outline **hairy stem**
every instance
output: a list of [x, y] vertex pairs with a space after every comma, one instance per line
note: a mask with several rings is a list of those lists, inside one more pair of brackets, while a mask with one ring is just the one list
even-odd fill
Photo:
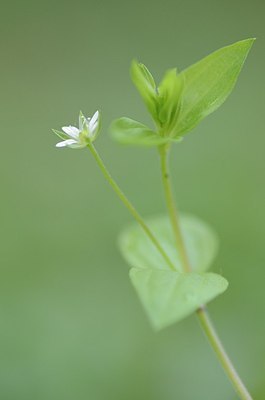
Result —
[[[209, 341], [219, 360], [241, 400], [253, 400], [239, 376], [234, 367], [226, 352], [209, 316], [205, 306], [201, 306], [196, 312], [202, 327]], [[169, 148], [166, 144], [160, 147], [161, 170], [162, 174], [162, 179], [165, 193], [166, 203], [174, 234], [175, 235], [176, 245], [182, 260], [183, 272], [187, 273], [192, 271], [184, 241], [181, 232], [176, 204], [174, 200], [173, 192], [169, 172], [169, 167], [168, 156]]]

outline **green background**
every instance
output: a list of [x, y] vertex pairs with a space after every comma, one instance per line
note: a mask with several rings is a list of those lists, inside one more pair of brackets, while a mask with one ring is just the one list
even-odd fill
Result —
[[230, 282], [229, 290], [212, 303], [209, 308], [227, 349], [256, 400], [265, 399], [265, 361], [264, 284], [265, 278], [264, 229], [265, 165], [264, 112], [265, 29], [264, 24], [265, 3], [261, 1], [206, 0], [122, 1], [48, 1], [3, 1], [0, 16], [1, 69], [0, 80], [1, 150], [1, 288], [0, 293], [1, 323], [0, 398], [4, 400], [174, 400], [212, 400], [237, 399], [233, 390], [201, 332], [194, 316], [157, 334], [153, 332], [128, 279], [128, 268], [117, 251], [116, 240], [119, 230], [132, 220], [104, 180], [88, 151], [59, 150], [55, 148], [56, 139], [50, 129], [76, 123], [79, 110], [90, 116], [98, 107], [103, 113], [103, 130], [96, 144], [111, 172], [143, 215], [159, 214], [164, 208], [156, 150], [124, 148], [112, 142], [108, 134], [108, 127], [112, 119], [126, 115], [148, 124], [149, 119], [142, 103], [129, 78], [128, 70], [132, 58], [136, 57], [149, 66], [158, 81], [166, 68], [177, 66], [182, 69], [218, 48], [248, 37], [257, 38], [234, 92], [222, 108], [208, 118], [173, 151], [172, 164], [179, 207], [208, 221], [218, 231], [222, 245], [213, 269], [223, 274]]

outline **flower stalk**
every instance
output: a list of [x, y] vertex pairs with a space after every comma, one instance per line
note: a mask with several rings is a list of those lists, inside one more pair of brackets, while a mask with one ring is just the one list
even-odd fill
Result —
[[168, 256], [159, 242], [153, 234], [141, 216], [132, 204], [116, 182], [112, 177], [101, 158], [93, 144], [89, 143], [87, 146], [91, 152], [98, 165], [104, 176], [114, 191], [131, 214], [140, 225], [151, 241], [166, 261], [171, 270], [175, 270], [175, 266]]

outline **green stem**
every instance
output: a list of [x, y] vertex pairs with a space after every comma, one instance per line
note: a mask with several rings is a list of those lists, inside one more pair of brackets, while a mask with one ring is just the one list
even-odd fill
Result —
[[209, 341], [219, 360], [233, 385], [235, 390], [238, 394], [240, 399], [245, 400], [252, 400], [251, 396], [238, 374], [229, 357], [226, 352], [220, 339], [215, 329], [208, 313], [205, 308], [201, 307], [201, 308], [197, 310], [197, 315], [199, 319], [205, 334]]
[[104, 176], [125, 206], [140, 225], [143, 229], [154, 245], [166, 261], [169, 266], [172, 270], [175, 270], [175, 266], [166, 253], [158, 241], [144, 221], [138, 212], [126, 196], [112, 177], [92, 143], [88, 145], [88, 146]]
[[[241, 400], [253, 400], [239, 376], [227, 354], [209, 316], [205, 306], [201, 306], [197, 311], [197, 315], [200, 321], [202, 327], [209, 341], [219, 360]], [[169, 172], [168, 154], [169, 148], [166, 144], [160, 147], [160, 154], [162, 178], [165, 194], [166, 202], [171, 222], [175, 236], [176, 244], [181, 256], [183, 268], [183, 271], [187, 273], [192, 271], [188, 256], [182, 236], [180, 227], [178, 214], [176, 204], [174, 200], [173, 192]]]
[[180, 226], [178, 213], [171, 186], [170, 175], [169, 176], [168, 155], [169, 147], [166, 145], [160, 147], [161, 170], [162, 174], [162, 181], [163, 183], [167, 206], [172, 226], [174, 233], [176, 244], [178, 250], [180, 255], [184, 272], [191, 272], [192, 268], [191, 268], [185, 247], [184, 242], [181, 231]]

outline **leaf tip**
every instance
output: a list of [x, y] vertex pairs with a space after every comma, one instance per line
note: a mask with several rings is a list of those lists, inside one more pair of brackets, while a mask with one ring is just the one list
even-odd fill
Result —
[[138, 60], [139, 59], [133, 58], [131, 62], [130, 69], [130, 74], [132, 78], [135, 73], [137, 68], [139, 68], [141, 64]]
[[242, 47], [246, 47], [248, 51], [250, 50], [252, 46], [256, 39], [255, 37], [251, 38], [244, 39], [234, 44], [237, 45], [242, 45]]

